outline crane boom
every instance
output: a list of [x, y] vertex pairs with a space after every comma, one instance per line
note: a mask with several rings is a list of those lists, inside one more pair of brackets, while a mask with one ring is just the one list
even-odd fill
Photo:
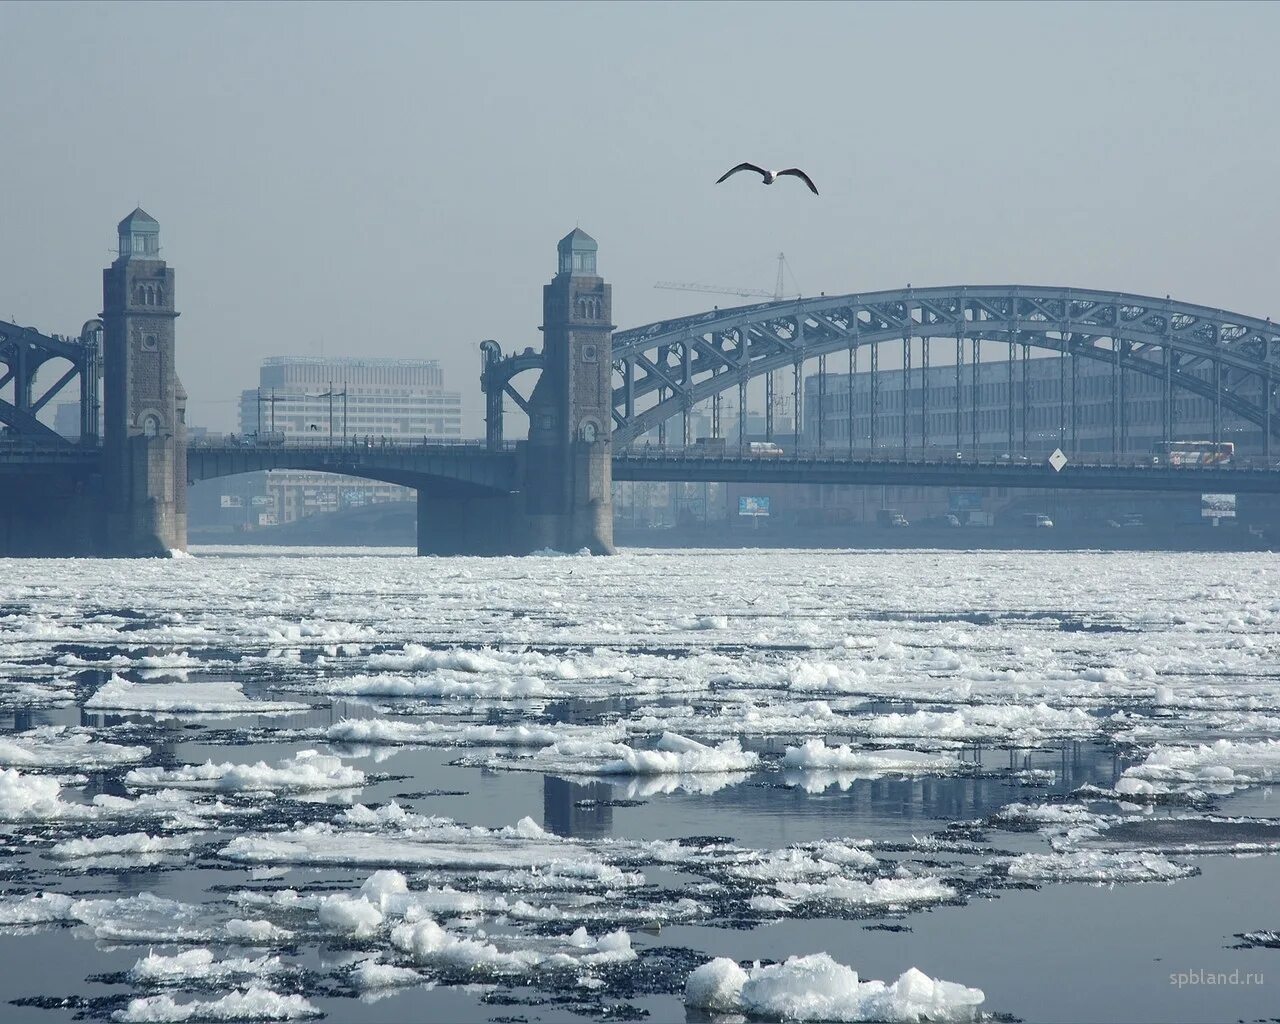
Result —
[[664, 282], [656, 282], [654, 287], [658, 289], [693, 291], [715, 294], [732, 295], [744, 297], [758, 297], [773, 298], [773, 293], [759, 289], [723, 287], [698, 283]]
[[739, 288], [693, 283], [662, 281], [655, 283], [654, 287], [658, 289], [692, 291], [714, 294], [767, 298], [780, 301], [787, 296], [784, 289], [784, 269], [787, 265], [785, 255], [779, 252], [777, 259], [777, 276], [775, 288], [772, 292], [766, 290], [753, 288]]

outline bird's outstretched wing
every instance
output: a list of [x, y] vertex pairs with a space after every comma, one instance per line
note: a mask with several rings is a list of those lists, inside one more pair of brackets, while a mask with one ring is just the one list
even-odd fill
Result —
[[809, 188], [815, 195], [819, 194], [818, 190], [808, 175], [802, 170], [798, 168], [790, 168], [778, 171], [778, 176], [787, 175], [791, 175], [801, 178]]
[[716, 181], [717, 184], [721, 183], [734, 174], [740, 171], [746, 170], [753, 171], [760, 174], [763, 180], [768, 178], [768, 172], [764, 169], [758, 166], [748, 162], [744, 162], [737, 165], [728, 171]]

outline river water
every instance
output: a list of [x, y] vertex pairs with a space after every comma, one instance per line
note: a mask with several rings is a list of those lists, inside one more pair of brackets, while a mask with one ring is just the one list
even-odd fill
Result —
[[247, 1019], [530, 1021], [608, 1020], [1017, 1018], [1032, 1021], [1217, 1021], [1274, 1017], [1280, 968], [1279, 824], [1270, 786], [1280, 772], [1280, 560], [1269, 554], [892, 551], [643, 551], [611, 558], [425, 559], [381, 549], [217, 549], [174, 561], [0, 560], [0, 992], [4, 1021]]

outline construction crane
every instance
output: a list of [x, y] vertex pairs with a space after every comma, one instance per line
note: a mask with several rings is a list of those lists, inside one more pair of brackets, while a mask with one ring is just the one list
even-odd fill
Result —
[[[657, 289], [677, 290], [749, 297], [758, 297], [779, 301], [792, 295], [799, 296], [798, 289], [790, 294], [786, 293], [784, 275], [791, 270], [784, 253], [780, 252], [777, 257], [777, 271], [775, 287], [773, 293], [760, 289], [723, 287], [698, 283], [658, 282], [653, 286]], [[772, 425], [776, 418], [785, 416], [791, 412], [792, 400], [781, 391], [779, 371], [772, 371], [767, 376], [766, 403], [771, 409], [768, 419], [768, 438], [772, 441]], [[720, 396], [717, 392], [713, 400], [715, 407], [713, 420], [718, 433]]]
[[[777, 259], [778, 266], [775, 288], [772, 293], [762, 289], [726, 287], [697, 283], [687, 283], [663, 281], [655, 283], [654, 288], [659, 289], [690, 291], [746, 297], [768, 298], [778, 302], [790, 295], [785, 291], [784, 278], [784, 270], [789, 270], [784, 253], [779, 253]], [[799, 295], [797, 291], [791, 294]]]

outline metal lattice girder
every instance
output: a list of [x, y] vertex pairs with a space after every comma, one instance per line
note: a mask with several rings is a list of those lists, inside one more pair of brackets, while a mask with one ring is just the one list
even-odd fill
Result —
[[[82, 404], [88, 396], [96, 405], [98, 362], [98, 343], [96, 335], [86, 331], [79, 340], [44, 335], [33, 329], [0, 320], [0, 389], [12, 387], [12, 401], [0, 398], [0, 422], [27, 439], [50, 443], [65, 443], [65, 439], [39, 421], [36, 415], [74, 379], [80, 378]], [[37, 375], [45, 364], [60, 359], [70, 364], [46, 388], [37, 388]], [[96, 407], [92, 421], [96, 428]]]
[[1165, 379], [1164, 351], [1171, 352], [1171, 385], [1212, 400], [1216, 387], [1189, 372], [1207, 364], [1219, 369], [1222, 407], [1274, 433], [1280, 430], [1274, 396], [1265, 394], [1280, 367], [1280, 327], [1266, 320], [1163, 298], [1068, 288], [1006, 285], [928, 288], [771, 302], [714, 311], [615, 333], [612, 352], [619, 386], [614, 390], [614, 441], [626, 443], [684, 410], [740, 383], [821, 355], [900, 339], [945, 337], [1028, 346], [1113, 362], [1118, 354], [1120, 367]]

